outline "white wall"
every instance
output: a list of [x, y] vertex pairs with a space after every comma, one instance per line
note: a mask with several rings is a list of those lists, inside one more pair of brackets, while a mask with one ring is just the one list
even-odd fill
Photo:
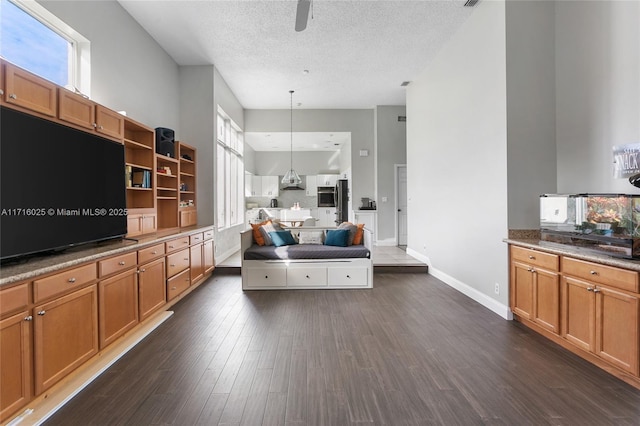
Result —
[[41, 0], [38, 2], [85, 37], [91, 41], [91, 92], [93, 100], [117, 111], [126, 110], [128, 116], [150, 127], [166, 127], [179, 131], [178, 66], [172, 59], [116, 1], [47, 1]]
[[[340, 155], [339, 151], [330, 152], [328, 151], [293, 151], [293, 167], [299, 175], [339, 174], [340, 170]], [[291, 157], [290, 152], [260, 151], [256, 153], [255, 170], [257, 175], [272, 175], [283, 176], [291, 168]]]
[[[409, 252], [427, 260], [430, 265], [430, 273], [477, 299], [503, 316], [507, 316], [508, 288], [507, 246], [501, 240], [507, 236], [507, 170], [505, 5], [503, 1], [479, 2], [471, 16], [436, 57], [431, 65], [413, 81], [407, 90], [407, 143]], [[501, 293], [494, 295], [494, 283], [500, 283]]]
[[[398, 122], [398, 116], [406, 116], [406, 106], [376, 106], [376, 154], [377, 164], [376, 171], [377, 193], [370, 194], [370, 198], [377, 201], [377, 241], [387, 240], [397, 243], [397, 238], [395, 224], [395, 217], [396, 207], [394, 203], [396, 191], [395, 184], [395, 164], [406, 164], [406, 122]], [[356, 208], [361, 205], [360, 199], [356, 199], [354, 204]], [[386, 197], [388, 202], [384, 202], [382, 197]]]
[[558, 172], [558, 192], [605, 192], [636, 193], [640, 191], [629, 184], [627, 179], [613, 179], [612, 146], [640, 142], [640, 1], [573, 1], [556, 3], [556, 92]]
[[557, 168], [555, 130], [555, 49], [554, 2], [544, 1], [507, 1], [506, 5], [507, 99], [508, 171], [508, 220], [510, 229], [539, 229], [539, 195], [556, 192], [556, 172]]

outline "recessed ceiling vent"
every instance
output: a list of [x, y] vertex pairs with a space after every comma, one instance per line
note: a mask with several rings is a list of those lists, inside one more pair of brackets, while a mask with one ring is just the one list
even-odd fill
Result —
[[410, 81], [404, 81], [401, 83], [401, 87], [405, 87], [409, 85], [410, 83]]
[[476, 5], [479, 1], [480, 0], [467, 0], [464, 5], [466, 7], [472, 7]]

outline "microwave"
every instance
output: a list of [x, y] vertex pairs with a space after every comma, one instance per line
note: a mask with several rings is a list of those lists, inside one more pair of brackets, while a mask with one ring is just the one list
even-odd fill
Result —
[[317, 207], [335, 207], [335, 187], [329, 186], [321, 186], [317, 188]]

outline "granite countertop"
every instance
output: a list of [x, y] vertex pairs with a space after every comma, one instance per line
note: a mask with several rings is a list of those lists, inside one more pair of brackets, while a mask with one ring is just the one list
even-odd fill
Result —
[[528, 238], [516, 235], [510, 235], [510, 237], [503, 240], [504, 242], [515, 245], [560, 255], [566, 255], [574, 258], [598, 263], [610, 266], [628, 269], [640, 272], [640, 260], [626, 259], [609, 256], [604, 254], [588, 253], [582, 252], [577, 249], [569, 246], [547, 245], [545, 241], [540, 241], [540, 239], [534, 236]]
[[175, 228], [146, 235], [140, 236], [134, 240], [125, 239], [88, 244], [68, 249], [57, 254], [45, 255], [39, 255], [15, 261], [15, 263], [8, 262], [0, 267], [0, 287], [16, 282], [30, 280], [38, 276], [115, 255], [170, 240], [184, 235], [188, 235], [213, 225], [197, 225], [186, 228]]

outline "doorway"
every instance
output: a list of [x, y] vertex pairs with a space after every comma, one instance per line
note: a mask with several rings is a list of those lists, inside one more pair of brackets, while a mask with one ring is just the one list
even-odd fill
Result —
[[397, 240], [397, 245], [400, 247], [406, 247], [407, 243], [407, 170], [406, 165], [400, 165], [396, 164], [395, 167], [396, 195], [396, 222], [397, 226], [396, 230]]

